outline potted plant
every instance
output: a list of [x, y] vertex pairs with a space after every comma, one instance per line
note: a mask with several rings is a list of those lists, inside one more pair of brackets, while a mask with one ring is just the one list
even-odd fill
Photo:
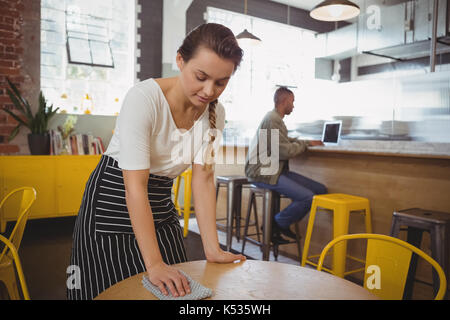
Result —
[[33, 115], [29, 102], [23, 97], [15, 85], [7, 78], [10, 88], [7, 88], [7, 93], [15, 107], [23, 115], [21, 116], [16, 114], [10, 110], [4, 108], [2, 109], [15, 119], [19, 123], [10, 134], [8, 141], [10, 141], [16, 137], [20, 130], [21, 126], [27, 127], [31, 132], [28, 136], [28, 142], [31, 154], [36, 155], [46, 155], [50, 154], [50, 137], [47, 126], [48, 126], [48, 122], [55, 114], [59, 108], [53, 109], [53, 105], [48, 106], [42, 91], [40, 91], [38, 108], [36, 113]]
[[73, 115], [69, 115], [62, 126], [61, 125], [57, 126], [58, 131], [61, 133], [62, 141], [62, 147], [61, 154], [70, 154], [70, 150], [69, 146], [70, 142], [69, 140], [70, 136], [74, 131], [74, 128], [77, 121], [77, 116]]

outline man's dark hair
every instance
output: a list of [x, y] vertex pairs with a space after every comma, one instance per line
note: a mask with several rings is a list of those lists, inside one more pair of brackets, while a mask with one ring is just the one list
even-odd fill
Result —
[[278, 104], [284, 100], [287, 95], [293, 94], [293, 92], [291, 90], [286, 87], [282, 86], [283, 87], [279, 87], [275, 92], [274, 97], [274, 102], [276, 108]]

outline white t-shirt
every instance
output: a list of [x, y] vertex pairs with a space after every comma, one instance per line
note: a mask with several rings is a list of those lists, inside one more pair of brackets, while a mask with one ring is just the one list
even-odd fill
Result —
[[128, 91], [122, 105], [116, 124], [113, 136], [105, 154], [117, 160], [119, 168], [127, 170], [139, 170], [148, 169], [151, 174], [175, 178], [185, 170], [193, 163], [205, 164], [204, 155], [207, 149], [211, 134], [216, 136], [213, 146], [216, 154], [220, 143], [225, 122], [225, 111], [222, 104], [216, 103], [216, 130], [210, 129], [208, 107], [189, 130], [178, 129], [173, 119], [169, 105], [158, 83], [152, 78], [138, 83]]

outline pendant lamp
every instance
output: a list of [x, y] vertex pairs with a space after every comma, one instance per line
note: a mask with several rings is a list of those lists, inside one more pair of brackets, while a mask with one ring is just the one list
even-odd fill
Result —
[[[246, 29], [243, 30], [245, 31], [243, 31], [236, 36], [237, 41], [242, 44], [244, 43], [248, 43], [252, 45], [255, 45], [260, 43], [261, 41], [262, 40], [251, 33]], [[247, 0], [245, 0], [244, 5], [244, 14], [247, 15]]]
[[359, 6], [352, 2], [347, 0], [325, 0], [313, 8], [310, 12], [310, 16], [316, 20], [327, 21], [336, 21], [347, 20], [355, 17], [359, 15], [360, 11]]

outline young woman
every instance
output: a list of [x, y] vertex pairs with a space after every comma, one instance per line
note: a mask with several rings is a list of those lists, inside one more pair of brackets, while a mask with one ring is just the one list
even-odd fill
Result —
[[[170, 292], [174, 296], [183, 296], [191, 291], [184, 275], [170, 265], [187, 261], [181, 228], [171, 197], [171, 188], [174, 179], [192, 164], [192, 183], [193, 195], [196, 200], [195, 209], [206, 259], [211, 262], [228, 263], [246, 258], [242, 255], [237, 255], [221, 250], [218, 241], [215, 218], [216, 208], [214, 174], [212, 167], [218, 141], [209, 129], [223, 130], [225, 118], [224, 108], [217, 100], [241, 61], [243, 53], [231, 31], [222, 25], [209, 23], [199, 26], [187, 36], [177, 53], [176, 61], [180, 71], [177, 77], [145, 80], [132, 87], [127, 94], [118, 117], [115, 131], [107, 150], [88, 180], [74, 230], [71, 260], [71, 270], [79, 270], [80, 277], [68, 286], [68, 299], [92, 299], [112, 285], [128, 277], [146, 271], [150, 281], [166, 295]], [[185, 160], [187, 151], [189, 161], [181, 161], [174, 151], [181, 146]]]

